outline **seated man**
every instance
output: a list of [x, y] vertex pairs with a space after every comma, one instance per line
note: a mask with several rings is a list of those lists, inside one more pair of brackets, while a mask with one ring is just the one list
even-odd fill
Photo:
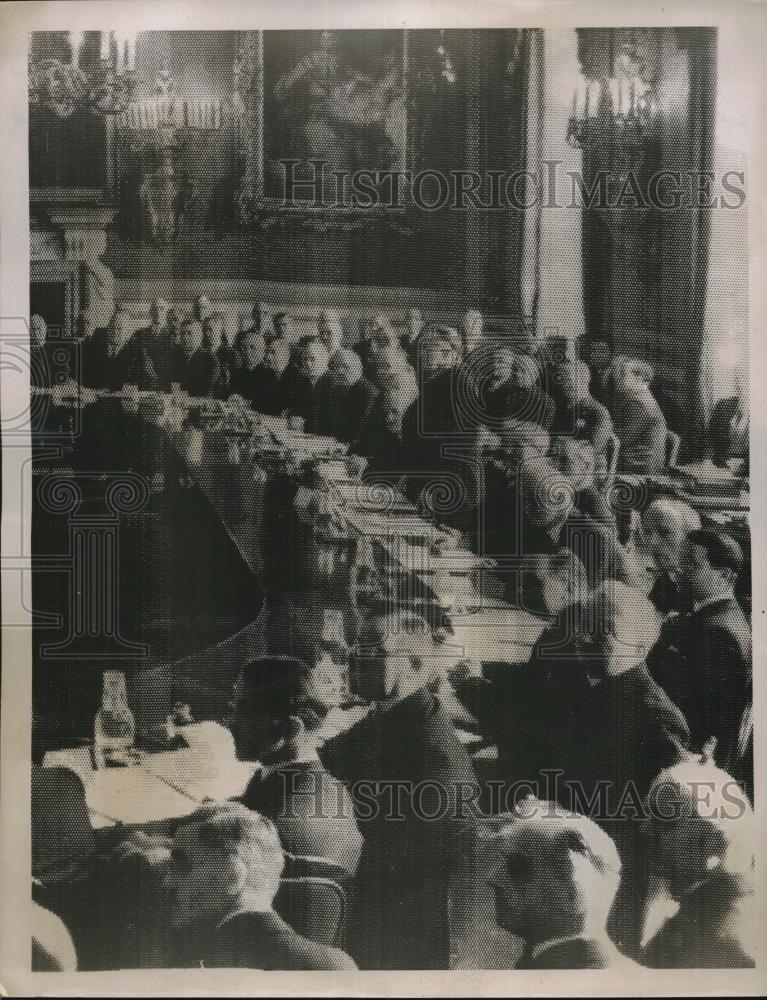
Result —
[[565, 475], [572, 486], [576, 507], [584, 514], [616, 531], [615, 514], [605, 493], [596, 486], [596, 468], [597, 460], [594, 447], [589, 440], [563, 435], [551, 438], [549, 450], [549, 458], [557, 469]]
[[616, 435], [620, 441], [619, 470], [628, 473], [658, 473], [666, 467], [666, 449], [667, 427], [665, 418], [649, 387], [648, 366], [636, 360], [622, 356], [616, 356], [611, 365], [609, 378], [610, 396], [606, 405], [612, 417]]
[[307, 939], [298, 934], [273, 911], [272, 904], [280, 884], [284, 859], [277, 832], [272, 822], [237, 803], [205, 805], [183, 822], [176, 831], [165, 882], [172, 899], [172, 920], [175, 927], [182, 928], [191, 943], [186, 946], [203, 967], [244, 967], [268, 970], [343, 970], [356, 968], [344, 952]]
[[325, 344], [332, 360], [334, 354], [343, 346], [344, 335], [341, 320], [337, 310], [331, 308], [327, 308], [322, 310], [318, 318], [317, 325], [319, 339]]
[[[684, 715], [652, 679], [644, 662], [658, 635], [661, 623], [651, 603], [640, 593], [613, 579], [600, 585], [585, 602], [574, 624], [574, 639], [583, 681], [577, 689], [572, 687], [556, 725], [550, 729], [559, 751], [551, 766], [563, 765], [568, 785], [564, 803], [583, 808], [583, 802], [597, 794], [604, 795], [605, 824], [622, 845], [633, 836], [631, 802], [636, 806], [636, 796], [644, 797], [658, 772], [680, 760], [690, 736]], [[629, 802], [627, 815], [617, 815], [623, 801]]]
[[735, 780], [708, 760], [692, 759], [659, 774], [647, 797], [647, 829], [651, 870], [664, 879], [672, 897], [679, 902], [679, 910], [658, 929], [645, 946], [640, 958], [642, 964], [655, 968], [753, 968], [759, 927], [756, 919], [753, 870], [755, 835], [752, 808]]
[[329, 423], [324, 432], [342, 441], [351, 442], [363, 435], [378, 393], [373, 385], [362, 375], [362, 363], [359, 357], [353, 350], [338, 348], [332, 354], [329, 361], [328, 374], [335, 390], [331, 406], [328, 411]]
[[537, 359], [531, 355], [520, 351], [515, 351], [508, 357], [509, 373], [506, 382], [489, 393], [488, 403], [492, 412], [497, 414], [502, 419], [512, 419], [536, 423], [548, 430], [553, 420], [555, 409], [553, 399], [540, 387], [540, 365]]
[[229, 344], [226, 332], [225, 321], [223, 314], [219, 312], [213, 312], [203, 322], [203, 347], [214, 355], [219, 365], [219, 372], [217, 382], [214, 389], [214, 395], [220, 398], [226, 398], [232, 369], [236, 364], [236, 357]]
[[585, 440], [591, 443], [597, 456], [604, 455], [607, 443], [613, 432], [612, 421], [606, 407], [593, 398], [589, 393], [590, 373], [587, 365], [581, 361], [572, 361], [557, 365], [552, 372], [558, 389], [556, 409], [551, 427], [552, 433]]
[[614, 531], [575, 506], [576, 494], [573, 484], [552, 465], [539, 462], [535, 464], [526, 464], [521, 467], [519, 475], [519, 487], [521, 514], [516, 541], [516, 551], [521, 555], [552, 554], [563, 547], [571, 549], [585, 565], [590, 585], [595, 586], [605, 580], [612, 579], [632, 582], [635, 575], [635, 564], [618, 541]]
[[539, 367], [534, 358], [504, 342], [475, 351], [471, 363], [462, 367], [459, 377], [462, 405], [470, 422], [478, 422], [497, 432], [505, 420], [514, 419], [520, 422], [533, 422], [548, 429], [554, 412], [552, 399], [538, 387]]
[[291, 345], [295, 339], [293, 319], [288, 313], [282, 312], [274, 314], [272, 322], [273, 331], [272, 335], [265, 338], [270, 340], [272, 337], [283, 338]]
[[692, 507], [680, 500], [670, 497], [662, 497], [651, 502], [642, 514], [641, 519], [643, 546], [652, 561], [650, 572], [654, 578], [648, 596], [661, 614], [691, 610], [692, 601], [682, 573], [681, 562], [689, 533], [701, 528], [700, 516]]
[[693, 749], [699, 750], [712, 737], [717, 740], [716, 761], [725, 762], [732, 751], [740, 722], [748, 700], [747, 693], [751, 678], [751, 631], [749, 623], [735, 597], [734, 587], [743, 562], [743, 553], [738, 543], [726, 532], [714, 530], [698, 530], [688, 535], [681, 563], [683, 578], [693, 603], [692, 610], [668, 621], [648, 661], [652, 675], [684, 713], [689, 721]]
[[260, 410], [259, 401], [266, 393], [267, 388], [273, 380], [262, 364], [266, 347], [263, 337], [256, 329], [241, 332], [237, 340], [235, 355], [238, 363], [232, 369], [229, 386], [229, 393], [238, 395], [254, 406], [255, 410]]
[[136, 354], [135, 346], [130, 344], [130, 331], [131, 317], [127, 311], [119, 310], [114, 314], [108, 328], [95, 330], [93, 335], [82, 343], [82, 385], [89, 388], [117, 391], [130, 382], [130, 376], [135, 366]]
[[377, 358], [382, 352], [395, 349], [405, 354], [399, 337], [396, 333], [388, 317], [379, 312], [375, 317], [359, 342], [354, 346], [362, 361], [366, 375], [372, 378], [373, 369]]
[[262, 393], [255, 408], [262, 413], [270, 415], [278, 415], [287, 410], [294, 394], [299, 377], [290, 363], [291, 349], [288, 341], [281, 337], [274, 336], [268, 340], [265, 347], [262, 367], [263, 381]]
[[363, 631], [360, 650], [352, 660], [352, 690], [376, 706], [367, 717], [347, 731], [328, 741], [320, 752], [326, 767], [352, 787], [364, 844], [357, 875], [355, 902], [350, 919], [349, 949], [363, 969], [446, 969], [450, 960], [449, 887], [461, 860], [474, 849], [471, 803], [476, 801], [477, 790], [473, 767], [444, 708], [429, 688], [434, 679], [438, 653], [428, 623], [416, 614], [404, 613], [373, 618]]
[[608, 936], [606, 925], [620, 882], [621, 862], [615, 843], [597, 824], [587, 817], [567, 813], [554, 803], [528, 798], [521, 802], [515, 813], [503, 814], [493, 819], [488, 837], [498, 856], [489, 881], [495, 893], [496, 919], [501, 927], [523, 939], [525, 947], [516, 969], [581, 969], [624, 968], [629, 972], [635, 964], [619, 952]]
[[329, 354], [326, 345], [317, 337], [303, 337], [296, 346], [294, 351], [298, 374], [288, 408], [291, 414], [305, 418], [304, 428], [308, 433], [327, 434], [330, 423], [330, 415], [335, 390], [328, 372]]
[[180, 344], [174, 353], [173, 381], [178, 382], [183, 390], [193, 397], [213, 396], [221, 381], [221, 372], [220, 365], [214, 353], [203, 348], [203, 330], [199, 322], [188, 318], [182, 323], [180, 335]]
[[285, 850], [293, 854], [329, 858], [353, 875], [357, 867], [362, 841], [354, 816], [354, 809], [344, 786], [324, 769], [317, 754], [317, 736], [330, 707], [322, 689], [321, 676], [300, 660], [284, 656], [253, 660], [243, 668], [235, 685], [232, 716], [230, 722], [239, 759], [259, 761], [262, 765], [242, 797], [243, 804], [274, 820]]
[[168, 323], [169, 305], [161, 299], [156, 299], [152, 302], [150, 311], [151, 319], [150, 326], [140, 329], [133, 334], [131, 341], [138, 353], [142, 355], [143, 370], [135, 382], [141, 389], [157, 389], [163, 391], [169, 391], [171, 380], [171, 367], [173, 347], [173, 332]]

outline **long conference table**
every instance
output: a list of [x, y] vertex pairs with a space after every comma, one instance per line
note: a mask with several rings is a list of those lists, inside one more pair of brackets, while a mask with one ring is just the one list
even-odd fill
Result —
[[[495, 573], [494, 561], [471, 552], [458, 533], [437, 523], [390, 484], [364, 478], [364, 464], [336, 439], [307, 434], [291, 419], [258, 414], [242, 404], [192, 398], [178, 393], [163, 397], [161, 428], [187, 475], [206, 496], [250, 571], [265, 581], [268, 602], [284, 590], [307, 589], [328, 597], [328, 605], [336, 604], [339, 591], [346, 591], [347, 602], [361, 608], [367, 600], [421, 611], [432, 624], [446, 667], [461, 664], [466, 672], [480, 677], [486, 664], [513, 664], [526, 661], [547, 622], [507, 600], [508, 586]], [[143, 754], [137, 767], [94, 770], [87, 748], [63, 748], [45, 756], [45, 766], [68, 766], [82, 777], [94, 827], [151, 822], [187, 815], [204, 797], [229, 797], [243, 792], [253, 767], [236, 761], [230, 743], [220, 734], [192, 748]], [[70, 386], [41, 391], [60, 410], [87, 408], [101, 395]], [[357, 706], [350, 710], [334, 709], [329, 719], [327, 737], [358, 720], [365, 711]], [[142, 413], [142, 400], [158, 394], [128, 389], [112, 395], [127, 412]], [[715, 511], [733, 510], [736, 517], [747, 511], [747, 497], [733, 496]], [[482, 745], [476, 734], [462, 729], [459, 734], [469, 744]], [[482, 747], [477, 756], [492, 755], [492, 748]], [[673, 492], [674, 482], [664, 484]]]
[[[505, 586], [493, 573], [493, 562], [470, 552], [457, 533], [424, 516], [396, 487], [365, 479], [359, 458], [347, 455], [347, 446], [331, 438], [306, 434], [288, 419], [258, 414], [241, 406], [176, 394], [164, 397], [162, 430], [186, 473], [210, 502], [250, 571], [265, 582], [267, 602], [280, 596], [280, 590], [326, 594], [329, 606], [337, 602], [339, 591], [346, 591], [345, 605], [361, 606], [367, 599], [393, 607], [408, 607], [423, 613], [433, 625], [439, 653], [447, 668], [459, 664], [479, 677], [486, 662], [513, 664], [527, 659], [546, 622], [506, 600]], [[236, 761], [227, 731], [213, 721], [185, 730], [197, 747], [141, 753], [135, 767], [95, 769], [88, 747], [63, 747], [45, 754], [44, 767], [64, 766], [76, 772], [82, 780], [94, 829], [152, 824], [188, 815], [206, 797], [225, 798], [241, 794], [253, 772], [252, 765]], [[85, 409], [105, 395], [67, 387], [49, 391], [56, 410]], [[366, 710], [361, 706], [331, 710], [324, 736], [331, 736], [359, 720]], [[144, 398], [158, 395], [129, 390], [110, 395], [126, 411], [140, 414]], [[459, 735], [470, 747], [483, 745], [476, 733], [459, 727]], [[446, 683], [444, 693], [460, 724], [462, 709]], [[482, 747], [478, 754], [492, 757], [492, 748]], [[159, 715], [173, 706], [160, 706]], [[201, 727], [208, 739], [195, 733]]]

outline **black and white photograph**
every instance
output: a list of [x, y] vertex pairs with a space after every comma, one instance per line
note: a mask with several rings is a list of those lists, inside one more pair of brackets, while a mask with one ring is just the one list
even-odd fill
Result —
[[[726, 970], [731, 995], [755, 994], [765, 926], [759, 916], [760, 770], [755, 764], [752, 621], [764, 613], [752, 588], [751, 397], [761, 401], [750, 345], [749, 239], [760, 213], [743, 31], [709, 9], [624, 21], [620, 11], [552, 24], [552, 5], [509, 5], [509, 16], [416, 19], [369, 10], [367, 28], [350, 12], [280, 19], [269, 5], [212, 8], [124, 3], [0, 5], [0, 21], [26, 9], [21, 149], [5, 148], [29, 180], [26, 226], [0, 214], [5, 251], [29, 265], [0, 298], [3, 387], [3, 767], [30, 795], [1, 803], [25, 832], [12, 879], [23, 886], [24, 944], [0, 979], [13, 996], [77, 988], [76, 972], [158, 995], [211, 994], [198, 974], [231, 969], [246, 995], [270, 995], [268, 973], [444, 972], [447, 988], [473, 990], [471, 971], [501, 971], [504, 991], [546, 990], [707, 991], [705, 974]], [[598, 970], [611, 981], [554, 979], [557, 970]]]

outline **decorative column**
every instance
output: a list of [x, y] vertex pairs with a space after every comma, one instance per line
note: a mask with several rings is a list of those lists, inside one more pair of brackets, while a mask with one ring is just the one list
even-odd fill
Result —
[[115, 305], [115, 283], [113, 274], [101, 259], [106, 249], [106, 227], [112, 222], [117, 211], [116, 207], [97, 204], [62, 204], [48, 206], [47, 213], [52, 223], [63, 231], [65, 261], [83, 265], [85, 284], [85, 306], [82, 312], [83, 329], [78, 331], [89, 337], [96, 328], [107, 326], [113, 314]]
[[572, 29], [544, 30], [543, 47], [543, 109], [541, 139], [541, 175], [542, 203], [540, 217], [537, 331], [539, 336], [555, 335], [576, 338], [582, 335], [584, 328], [581, 231], [582, 227], [581, 208], [570, 200], [570, 172], [581, 174], [583, 152], [568, 145], [566, 136], [572, 93], [580, 77], [576, 32]]

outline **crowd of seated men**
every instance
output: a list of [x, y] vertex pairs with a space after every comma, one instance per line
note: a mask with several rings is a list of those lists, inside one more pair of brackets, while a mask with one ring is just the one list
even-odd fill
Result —
[[[654, 500], [628, 535], [610, 498], [615, 472], [652, 473], [667, 467], [668, 426], [646, 363], [602, 351], [598, 342], [583, 360], [536, 344], [525, 334], [499, 342], [482, 336], [482, 316], [470, 311], [461, 326], [424, 325], [414, 309], [402, 335], [380, 314], [360, 342], [346, 348], [338, 313], [324, 311], [314, 336], [294, 337], [289, 315], [279, 313], [268, 327], [260, 307], [231, 348], [211, 304], [199, 299], [189, 319], [154, 308], [152, 327], [127, 337], [127, 318], [118, 310], [109, 328], [85, 346], [84, 383], [104, 389], [130, 383], [164, 389], [177, 382], [192, 395], [240, 396], [260, 411], [301, 417], [308, 431], [331, 434], [368, 459], [368, 471], [395, 482], [420, 503], [436, 481], [450, 484], [463, 499], [447, 511], [478, 551], [496, 558], [509, 595], [549, 621], [527, 661], [479, 678], [450, 675], [427, 620], [405, 607], [364, 620], [348, 658], [353, 695], [372, 708], [360, 722], [327, 740], [322, 730], [332, 702], [315, 654], [289, 646], [246, 664], [236, 682], [229, 722], [239, 757], [259, 765], [240, 801], [207, 805], [165, 838], [133, 838], [126, 853], [144, 859], [168, 924], [183, 927], [184, 959], [195, 965], [293, 969], [440, 969], [471, 960], [456, 942], [481, 920], [476, 899], [488, 886], [494, 894], [496, 923], [518, 942], [517, 968], [746, 967], [753, 965], [751, 630], [737, 590], [746, 554], [731, 532], [703, 526], [697, 512], [675, 497]], [[327, 865], [347, 902], [343, 933], [322, 935], [308, 905], [299, 914], [285, 902], [297, 858]], [[476, 767], [456, 732], [447, 685], [498, 757], [490, 782]], [[715, 461], [739, 457], [743, 413], [717, 413]], [[703, 802], [695, 791], [703, 781], [714, 791]], [[53, 962], [41, 928], [37, 947]], [[658, 919], [658, 900], [671, 904]]]

